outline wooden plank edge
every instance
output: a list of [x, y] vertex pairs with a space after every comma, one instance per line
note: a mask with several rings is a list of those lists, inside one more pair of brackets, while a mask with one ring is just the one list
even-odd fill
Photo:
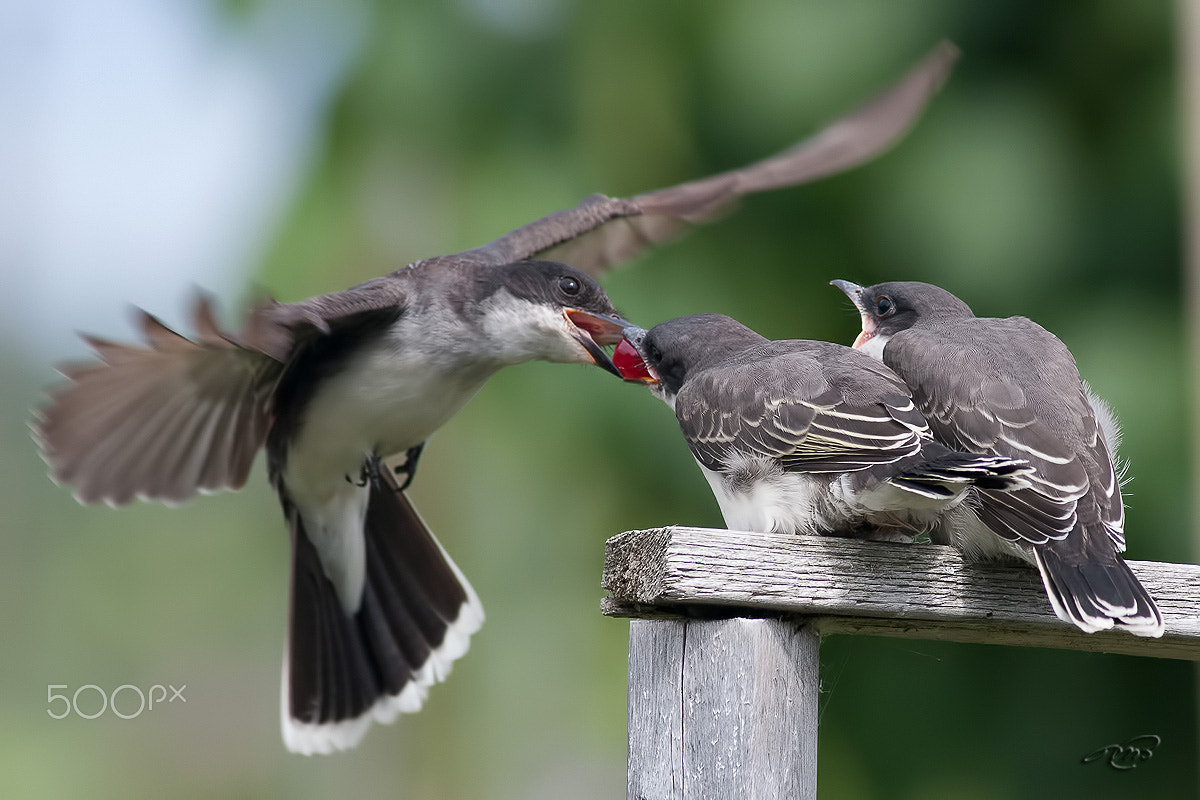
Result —
[[[1087, 634], [1058, 619], [1049, 608], [1035, 571], [1022, 565], [964, 563], [953, 549], [929, 545], [900, 545], [823, 537], [802, 537], [677, 527], [625, 532], [609, 541], [603, 585], [611, 592], [602, 602], [602, 612], [610, 616], [648, 618], [690, 616], [788, 616], [809, 619], [824, 634], [878, 635], [1015, 646], [1028, 646], [1200, 661], [1200, 566], [1138, 561], [1128, 562], [1159, 604], [1167, 621], [1167, 633], [1160, 639], [1137, 637], [1119, 630]], [[839, 568], [858, 582], [878, 582], [862, 594], [835, 591]], [[730, 542], [737, 542], [736, 557], [724, 557]], [[787, 591], [791, 571], [797, 575], [793, 593]], [[885, 599], [892, 593], [905, 596], [902, 604]], [[804, 596], [815, 589], [824, 594], [819, 597]], [[880, 574], [871, 572], [882, 563]]]

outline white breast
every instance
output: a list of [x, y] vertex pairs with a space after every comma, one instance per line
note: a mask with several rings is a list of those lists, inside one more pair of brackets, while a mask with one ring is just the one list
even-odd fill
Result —
[[421, 354], [403, 346], [410, 332], [400, 327], [356, 355], [345, 368], [322, 384], [305, 409], [304, 424], [291, 441], [282, 475], [289, 495], [301, 515], [308, 534], [318, 552], [323, 567], [348, 612], [357, 608], [365, 576], [365, 556], [362, 529], [370, 491], [358, 483], [365, 458], [374, 452], [387, 459], [424, 442], [477, 392], [496, 368], [490, 364], [456, 365], [445, 353]]
[[386, 459], [422, 443], [464, 406], [499, 366], [488, 363], [465, 363], [448, 351], [426, 352], [406, 344], [432, 332], [412, 330], [402, 323], [372, 345], [359, 351], [340, 372], [326, 380], [307, 404], [303, 427], [295, 434], [288, 455], [285, 475], [290, 490], [316, 499], [334, 488], [330, 480], [349, 474], [356, 477], [365, 454], [375, 452]]
[[809, 476], [793, 473], [785, 473], [770, 464], [768, 459], [734, 455], [726, 472], [717, 472], [700, 465], [701, 470], [710, 485], [728, 528], [741, 531], [811, 533], [817, 530], [817, 505], [827, 490]]

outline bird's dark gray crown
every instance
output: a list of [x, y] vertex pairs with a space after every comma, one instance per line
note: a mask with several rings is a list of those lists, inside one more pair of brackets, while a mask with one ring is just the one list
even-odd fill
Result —
[[600, 314], [613, 315], [617, 313], [605, 291], [594, 278], [579, 269], [555, 261], [527, 260], [482, 270], [478, 279], [478, 299], [483, 300], [504, 288], [512, 296], [533, 302], [568, 308], [575, 308]]
[[927, 283], [907, 281], [884, 282], [863, 289], [862, 298], [866, 311], [875, 319], [881, 330], [893, 332], [910, 328], [920, 320], [967, 318], [975, 316], [969, 306], [953, 294], [937, 286]]
[[641, 345], [642, 355], [669, 392], [677, 393], [691, 371], [721, 362], [741, 352], [766, 341], [764, 337], [736, 320], [722, 314], [698, 314], [669, 320], [653, 327], [647, 333]]

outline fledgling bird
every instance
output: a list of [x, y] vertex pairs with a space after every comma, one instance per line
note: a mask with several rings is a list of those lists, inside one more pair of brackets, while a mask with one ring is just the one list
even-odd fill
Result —
[[1125, 550], [1121, 473], [1114, 461], [1119, 433], [1112, 412], [1083, 382], [1071, 353], [1058, 338], [1027, 318], [978, 318], [965, 302], [940, 287], [918, 282], [887, 282], [865, 288], [846, 281], [833, 281], [860, 310], [863, 328], [853, 346], [881, 360], [907, 382], [936, 439], [957, 450], [1027, 459], [1033, 468], [1030, 488], [1002, 494], [980, 486], [974, 498], [946, 517], [935, 541], [952, 544], [970, 558], [1017, 557], [1038, 567], [1052, 609], [1060, 618], [1090, 633], [1118, 626], [1140, 636], [1159, 637], [1165, 629], [1156, 604], [1119, 554]]
[[63, 370], [70, 383], [55, 390], [35, 422], [35, 433], [55, 481], [72, 485], [80, 502], [121, 505], [135, 498], [179, 503], [198, 493], [241, 488], [259, 448], [266, 447], [268, 471], [292, 533], [293, 553], [288, 643], [283, 676], [282, 721], [285, 746], [302, 754], [353, 748], [373, 720], [388, 722], [399, 712], [418, 710], [430, 685], [443, 679], [484, 618], [477, 596], [408, 502], [405, 492], [427, 438], [454, 415], [497, 369], [533, 359], [612, 366], [601, 346], [614, 343], [625, 325], [593, 277], [696, 222], [708, 221], [743, 195], [803, 183], [856, 166], [882, 152], [904, 133], [949, 72], [958, 51], [944, 42], [888, 91], [791, 149], [749, 166], [631, 198], [588, 197], [575, 208], [549, 214], [473, 250], [423, 260], [346, 290], [295, 303], [270, 303], [252, 310], [241, 334], [219, 331], [207, 300], [196, 306], [196, 342], [178, 335], [147, 314], [140, 317], [147, 348], [88, 338], [100, 361]]
[[643, 382], [674, 411], [686, 442], [709, 483], [728, 527], [733, 530], [847, 535], [878, 539], [908, 540], [933, 526], [942, 514], [959, 503], [972, 484], [1007, 492], [1027, 485], [1023, 460], [954, 452], [934, 441], [905, 384], [880, 362], [844, 346], [820, 341], [796, 340], [770, 341], [728, 316], [701, 313], [666, 321], [648, 330], [629, 328], [614, 354], [613, 363], [627, 381]]

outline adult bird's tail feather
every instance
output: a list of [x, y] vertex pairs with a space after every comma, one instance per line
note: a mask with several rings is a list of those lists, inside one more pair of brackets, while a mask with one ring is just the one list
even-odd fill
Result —
[[430, 686], [447, 678], [453, 662], [467, 652], [470, 637], [485, 619], [475, 592], [418, 515], [386, 467], [373, 480], [365, 521], [366, 577], [361, 601], [354, 615], [347, 614], [324, 570], [297, 511], [284, 499], [293, 545], [292, 578], [288, 643], [283, 673], [282, 726], [286, 747], [302, 754], [326, 753], [355, 747], [373, 720], [389, 724], [398, 713], [418, 711]]
[[1094, 559], [1081, 563], [1072, 563], [1073, 559], [1064, 558], [1059, 550], [1067, 545], [1053, 540], [1032, 550], [1049, 600], [1057, 616], [1087, 632], [1092, 633], [1119, 625], [1136, 635], [1156, 638], [1162, 636], [1164, 629], [1163, 619], [1155, 603], [1124, 560], [1114, 553], [1108, 563], [1099, 563]]

